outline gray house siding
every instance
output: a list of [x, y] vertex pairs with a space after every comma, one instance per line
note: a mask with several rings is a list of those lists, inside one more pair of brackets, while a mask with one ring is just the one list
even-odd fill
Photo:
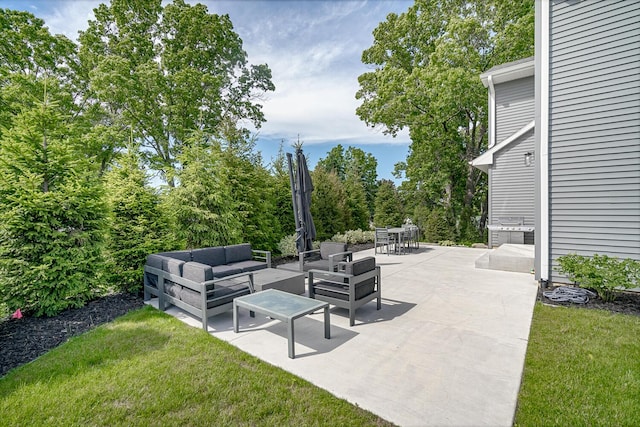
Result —
[[[499, 217], [524, 217], [524, 225], [535, 226], [535, 195], [534, 191], [535, 167], [535, 155], [530, 166], [524, 166], [524, 157], [525, 153], [534, 151], [534, 130], [525, 133], [521, 138], [495, 154], [493, 166], [489, 170], [489, 198], [490, 204], [489, 211], [490, 215], [489, 224], [496, 224]], [[489, 237], [491, 247], [497, 246], [499, 241], [498, 231], [491, 231]], [[533, 233], [525, 233], [525, 243], [533, 245]], [[531, 116], [527, 119], [531, 121]]]
[[[580, 2], [566, 1], [553, 1], [550, 8], [549, 69], [549, 259], [552, 270], [556, 265], [557, 257], [571, 253], [590, 255], [597, 253], [640, 260], [640, 1], [585, 0]], [[563, 281], [555, 271], [550, 271], [551, 280]]]
[[535, 114], [534, 89], [534, 76], [526, 78], [510, 81], [499, 84], [495, 86], [496, 109], [496, 140], [498, 144], [515, 133], [532, 120]]

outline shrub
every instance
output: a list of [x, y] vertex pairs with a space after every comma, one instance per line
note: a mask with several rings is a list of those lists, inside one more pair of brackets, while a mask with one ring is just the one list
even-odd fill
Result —
[[558, 257], [559, 266], [557, 269], [561, 274], [565, 274], [569, 279], [580, 287], [592, 289], [597, 293], [599, 297], [605, 301], [613, 301], [615, 298], [615, 290], [632, 288], [640, 285], [640, 261], [628, 259], [621, 260], [615, 257], [611, 257], [604, 255], [595, 254], [591, 257], [574, 254]]
[[331, 239], [331, 241], [352, 244], [359, 244], [373, 242], [375, 238], [375, 232], [371, 230], [363, 231], [360, 229], [355, 230], [351, 230], [347, 231], [343, 234], [339, 233], [335, 234]]
[[438, 244], [440, 246], [454, 246], [455, 244], [455, 242], [450, 240], [441, 240], [443, 241], [439, 241]]
[[445, 210], [437, 207], [436, 209], [432, 210], [427, 219], [424, 232], [426, 241], [431, 242], [437, 242], [445, 240], [452, 240], [454, 237], [454, 232], [447, 217]]
[[278, 250], [282, 256], [297, 256], [298, 252], [296, 244], [296, 234], [294, 234], [283, 237], [278, 244]]

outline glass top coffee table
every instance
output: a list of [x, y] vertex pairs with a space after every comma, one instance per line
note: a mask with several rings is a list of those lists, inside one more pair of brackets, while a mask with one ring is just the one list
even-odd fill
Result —
[[267, 289], [267, 290], [236, 298], [233, 301], [233, 316], [234, 332], [239, 332], [238, 311], [240, 307], [262, 314], [287, 323], [288, 341], [288, 352], [291, 359], [295, 358], [294, 343], [294, 320], [320, 309], [324, 309], [324, 334], [326, 339], [330, 339], [330, 328], [329, 305], [328, 303], [305, 297], [273, 289]]

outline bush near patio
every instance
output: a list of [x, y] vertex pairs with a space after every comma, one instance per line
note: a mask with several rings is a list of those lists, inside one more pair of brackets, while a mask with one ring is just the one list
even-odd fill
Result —
[[591, 257], [574, 254], [569, 254], [558, 258], [559, 265], [556, 270], [565, 275], [580, 287], [595, 290], [599, 297], [605, 301], [613, 301], [616, 296], [616, 291], [640, 286], [640, 261], [629, 259], [621, 259], [604, 255], [595, 254]]

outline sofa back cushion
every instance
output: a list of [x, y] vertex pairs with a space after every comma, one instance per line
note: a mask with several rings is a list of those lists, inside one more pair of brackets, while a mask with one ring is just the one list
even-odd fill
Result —
[[167, 256], [165, 257], [173, 258], [187, 262], [192, 260], [191, 255], [191, 251], [189, 250], [182, 250], [178, 251], [173, 251], [160, 253], [157, 255]]
[[214, 279], [213, 274], [212, 267], [209, 265], [197, 262], [191, 261], [193, 262], [186, 262], [183, 266], [183, 272], [182, 277], [186, 279], [194, 281], [198, 283]]
[[330, 255], [347, 251], [347, 244], [343, 243], [333, 242], [322, 242], [320, 245], [320, 254], [322, 259], [328, 260]]
[[233, 245], [224, 247], [225, 255], [227, 264], [250, 260], [252, 259], [252, 252], [250, 244], [245, 243], [243, 244]]
[[211, 247], [207, 248], [196, 249], [192, 250], [192, 261], [213, 266], [223, 265], [228, 262], [225, 257], [225, 251], [223, 247]]
[[159, 254], [151, 254], [147, 256], [146, 263], [147, 266], [162, 270], [163, 268], [163, 262], [168, 258], [164, 256]]
[[178, 259], [172, 258], [165, 258], [163, 261], [163, 270], [168, 272], [168, 273], [177, 275], [182, 276], [184, 261]]

